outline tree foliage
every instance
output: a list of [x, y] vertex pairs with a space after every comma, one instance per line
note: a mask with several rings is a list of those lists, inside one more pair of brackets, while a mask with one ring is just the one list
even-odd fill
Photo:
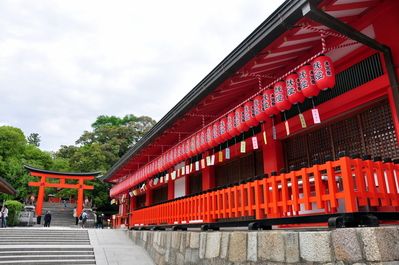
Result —
[[5, 205], [7, 205], [8, 211], [7, 225], [10, 226], [14, 226], [18, 224], [19, 222], [19, 211], [20, 213], [23, 209], [24, 205], [21, 203], [17, 201], [13, 200], [7, 200], [9, 201], [5, 202]]
[[40, 145], [40, 137], [38, 133], [31, 133], [28, 137], [27, 139], [29, 144], [36, 146], [34, 147], [39, 147]]
[[124, 126], [132, 122], [136, 122], [137, 118], [138, 119], [135, 115], [131, 114], [127, 114], [129, 115], [125, 115], [125, 117], [121, 118], [114, 116], [110, 116], [102, 115], [98, 116], [96, 122], [95, 122], [90, 126], [94, 129], [92, 130], [96, 130], [99, 128], [103, 126], [118, 127]]
[[[17, 195], [0, 194], [0, 199], [10, 200], [14, 199], [22, 201], [32, 194], [37, 194], [38, 187], [31, 187], [27, 183], [38, 181], [38, 177], [31, 176], [22, 164], [26, 164], [41, 169], [64, 172], [90, 172], [102, 170], [105, 174], [122, 156], [154, 126], [156, 122], [148, 116], [137, 117], [130, 114], [122, 118], [102, 115], [92, 124], [92, 132], [85, 131], [76, 142], [77, 146], [72, 145], [68, 146], [64, 145], [56, 152], [43, 151], [38, 148], [40, 144], [40, 136], [35, 132], [26, 138], [22, 130], [9, 126], [0, 126], [0, 175], [18, 191]], [[89, 181], [84, 184], [95, 186], [94, 190], [86, 190], [85, 195], [92, 199], [94, 204], [104, 211], [110, 204], [109, 192], [110, 184], [101, 182], [97, 179]], [[54, 194], [65, 199], [77, 195], [77, 189], [64, 189], [60, 191], [55, 188], [46, 188], [46, 194]], [[59, 180], [49, 178], [48, 182], [55, 182]], [[75, 180], [66, 180], [71, 183]]]
[[5, 160], [11, 157], [20, 156], [23, 154], [27, 141], [21, 129], [12, 127], [10, 126], [1, 126], [0, 129], [0, 156]]

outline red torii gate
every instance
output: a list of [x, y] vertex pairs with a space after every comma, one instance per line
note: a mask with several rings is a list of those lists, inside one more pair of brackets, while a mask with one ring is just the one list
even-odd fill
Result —
[[[79, 173], [65, 172], [61, 172], [45, 170], [40, 169], [29, 166], [24, 163], [24, 167], [29, 171], [32, 176], [37, 176], [42, 178], [39, 182], [30, 182], [28, 186], [38, 186], [39, 188], [37, 199], [36, 208], [36, 215], [41, 216], [42, 212], [42, 208], [44, 199], [45, 189], [46, 187], [67, 188], [78, 189], [77, 216], [78, 216], [82, 213], [83, 205], [83, 197], [84, 189], [94, 189], [94, 186], [90, 185], [85, 185], [83, 180], [90, 180], [99, 175], [102, 171]], [[60, 183], [49, 183], [45, 180], [48, 178], [56, 178], [60, 179]], [[75, 179], [80, 182], [77, 184], [69, 184], [65, 183], [65, 179]]]

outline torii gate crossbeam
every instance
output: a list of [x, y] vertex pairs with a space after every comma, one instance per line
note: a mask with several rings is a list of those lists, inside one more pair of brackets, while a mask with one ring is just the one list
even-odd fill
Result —
[[[81, 214], [83, 209], [83, 197], [85, 189], [94, 189], [94, 186], [84, 184], [84, 180], [92, 180], [95, 176], [99, 175], [102, 171], [80, 173], [62, 172], [44, 170], [35, 168], [24, 164], [24, 167], [29, 171], [32, 176], [37, 176], [41, 178], [39, 182], [30, 182], [28, 186], [38, 186], [39, 188], [37, 199], [36, 208], [36, 215], [41, 217], [44, 198], [45, 188], [48, 187], [67, 188], [78, 189], [77, 217]], [[51, 183], [47, 182], [47, 178], [55, 178], [60, 179], [60, 183]], [[65, 179], [73, 179], [78, 180], [78, 184], [69, 184], [65, 183]]]

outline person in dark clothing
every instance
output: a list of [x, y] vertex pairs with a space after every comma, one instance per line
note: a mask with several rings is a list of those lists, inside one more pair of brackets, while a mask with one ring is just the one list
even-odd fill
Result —
[[81, 216], [82, 220], [81, 218], [82, 222], [81, 223], [83, 230], [85, 228], [85, 224], [88, 216], [86, 212], [87, 211], [84, 211]]
[[47, 211], [44, 217], [44, 222], [45, 220], [44, 225], [44, 227], [50, 227], [51, 219], [52, 218], [51, 215], [50, 211]]
[[98, 229], [101, 229], [99, 228], [103, 229], [104, 215], [105, 214], [102, 214], [98, 216], [98, 222], [97, 220], [98, 225]]

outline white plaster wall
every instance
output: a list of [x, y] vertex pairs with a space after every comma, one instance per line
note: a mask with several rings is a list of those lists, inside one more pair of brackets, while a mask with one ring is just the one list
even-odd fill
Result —
[[181, 177], [174, 180], [175, 182], [175, 188], [174, 192], [175, 194], [175, 198], [179, 197], [184, 196], [186, 195], [185, 184], [185, 178], [187, 177]]

